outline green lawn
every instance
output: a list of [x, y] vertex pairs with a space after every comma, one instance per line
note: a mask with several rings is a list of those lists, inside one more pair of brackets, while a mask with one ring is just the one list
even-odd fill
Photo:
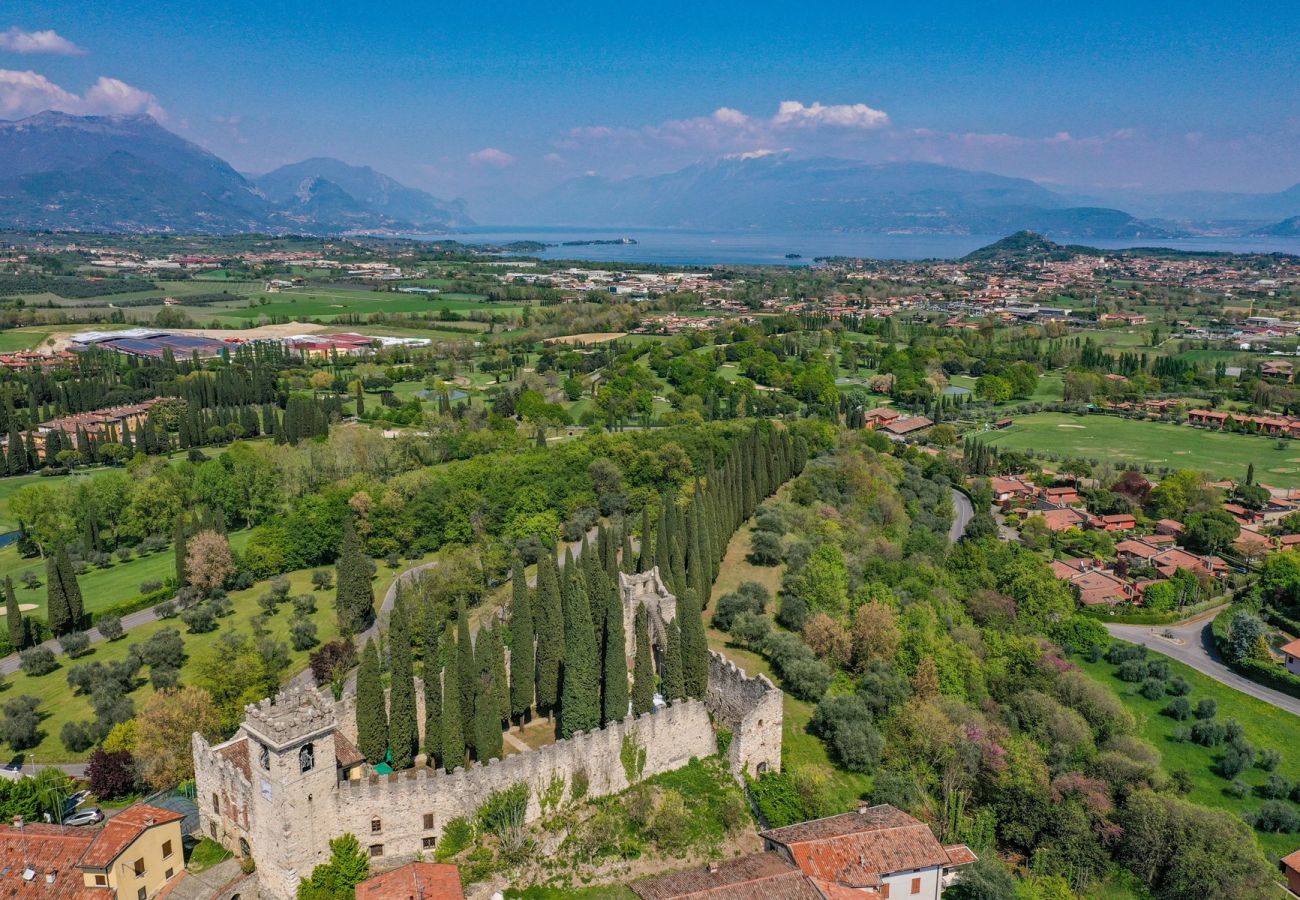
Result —
[[23, 350], [34, 349], [49, 336], [50, 330], [19, 328], [0, 331], [0, 352], [9, 352]]
[[11, 514], [9, 508], [9, 502], [15, 493], [24, 487], [42, 480], [42, 476], [35, 474], [25, 475], [0, 478], [0, 532], [7, 532], [18, 528], [18, 522]]
[[[202, 634], [190, 634], [179, 618], [151, 622], [134, 629], [119, 641], [95, 644], [89, 654], [75, 661], [60, 657], [60, 667], [43, 676], [32, 677], [20, 672], [6, 678], [0, 700], [28, 694], [40, 699], [42, 742], [26, 754], [27, 759], [42, 762], [73, 762], [85, 759], [89, 753], [72, 753], [63, 746], [59, 734], [65, 722], [91, 720], [93, 713], [87, 696], [74, 696], [66, 681], [68, 668], [92, 661], [111, 662], [125, 659], [132, 643], [141, 642], [164, 628], [175, 628], [182, 634], [188, 659], [181, 671], [181, 683], [191, 683], [194, 661], [211, 656], [220, 633], [231, 628], [249, 633], [248, 620], [260, 612], [256, 599], [268, 590], [268, 582], [260, 582], [250, 589], [232, 593], [234, 612], [220, 621], [218, 630]], [[310, 617], [318, 624], [317, 638], [323, 643], [337, 637], [336, 617], [333, 608], [333, 591], [313, 591], [310, 582], [311, 569], [290, 573], [291, 595], [314, 592], [318, 611]], [[286, 603], [268, 623], [270, 636], [287, 644], [292, 608]], [[373, 588], [378, 603], [397, 572], [381, 565]], [[286, 678], [305, 668], [310, 651], [291, 651]], [[146, 683], [130, 695], [138, 710], [152, 692], [152, 688]]]
[[1176, 469], [1193, 468], [1217, 479], [1242, 478], [1249, 464], [1254, 463], [1257, 479], [1273, 487], [1300, 487], [1300, 444], [1286, 443], [1283, 449], [1277, 449], [1275, 439], [1258, 436], [1213, 432], [1185, 426], [1100, 415], [1085, 416], [1051, 413], [1015, 417], [1015, 424], [1005, 430], [974, 435], [978, 439], [1005, 449], [1038, 451]]
[[[1139, 696], [1136, 685], [1120, 681], [1113, 673], [1119, 668], [1104, 661], [1093, 663], [1080, 661], [1082, 669], [1098, 681], [1115, 691], [1137, 718], [1139, 734], [1155, 745], [1162, 753], [1164, 771], [1184, 770], [1191, 776], [1193, 787], [1188, 799], [1204, 805], [1224, 809], [1237, 815], [1258, 809], [1266, 801], [1254, 794], [1242, 799], [1234, 798], [1225, 792], [1228, 782], [1214, 768], [1223, 748], [1205, 748], [1193, 743], [1173, 740], [1172, 733], [1181, 723], [1159, 713], [1168, 704], [1168, 698], [1151, 701]], [[1213, 698], [1218, 704], [1217, 718], [1222, 722], [1233, 718], [1242, 724], [1247, 740], [1258, 749], [1271, 748], [1283, 753], [1283, 760], [1277, 771], [1293, 783], [1300, 781], [1300, 717], [1227, 687], [1187, 666], [1170, 659], [1170, 674], [1182, 676], [1193, 686], [1189, 697], [1193, 705], [1203, 697]], [[1272, 861], [1300, 847], [1300, 834], [1271, 834], [1256, 832], [1257, 838]], [[1266, 780], [1268, 773], [1255, 766], [1240, 777], [1254, 788]]]
[[[132, 599], [141, 593], [141, 583], [148, 581], [162, 581], [175, 573], [175, 559], [173, 550], [169, 547], [163, 551], [144, 556], [136, 556], [126, 563], [115, 559], [111, 565], [102, 569], [92, 566], [78, 578], [87, 612], [94, 612], [117, 603]], [[46, 603], [45, 560], [38, 558], [24, 558], [20, 556], [15, 544], [0, 550], [0, 579], [6, 576], [13, 577], [16, 596], [20, 605], [35, 604], [40, 608], [34, 614], [44, 617]], [[252, 531], [245, 530], [230, 533], [230, 542], [236, 551], [242, 551]], [[26, 571], [34, 571], [43, 583], [34, 590], [29, 589], [18, 579]]]

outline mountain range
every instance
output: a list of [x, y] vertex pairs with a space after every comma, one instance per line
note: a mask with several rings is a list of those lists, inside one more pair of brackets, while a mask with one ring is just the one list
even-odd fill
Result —
[[[1202, 232], [1288, 236], [1300, 235], [1300, 185], [1274, 194], [1191, 193], [1160, 195], [1052, 190], [1028, 179], [917, 162], [868, 163], [776, 153], [727, 157], [663, 174], [618, 179], [590, 176], [570, 179], [512, 208], [516, 223], [547, 226], [696, 228], [704, 230], [839, 231], [991, 234], [1028, 230], [1068, 238], [1160, 239]], [[225, 233], [256, 231], [320, 234], [438, 232], [474, 224], [463, 201], [442, 200], [369, 168], [316, 157], [249, 177], [215, 155], [173, 133], [148, 116], [77, 116], [47, 111], [19, 121], [0, 121], [0, 228]]]
[[251, 181], [215, 155], [165, 129], [149, 116], [74, 116], [56, 112], [45, 112], [15, 122], [0, 122], [0, 223], [11, 228], [141, 232], [235, 233], [253, 231], [320, 233], [438, 230], [471, 223], [461, 203], [443, 201], [371, 170], [328, 159], [306, 160]]

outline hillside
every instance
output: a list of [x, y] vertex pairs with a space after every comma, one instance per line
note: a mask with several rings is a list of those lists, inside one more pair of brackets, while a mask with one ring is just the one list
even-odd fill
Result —
[[247, 180], [221, 158], [165, 129], [149, 116], [77, 116], [45, 111], [20, 121], [0, 122], [0, 221], [10, 228], [134, 232], [168, 231], [212, 234], [255, 231], [323, 233], [436, 229], [470, 222], [461, 204], [447, 203], [371, 170], [347, 166], [332, 160], [311, 160], [299, 165], [317, 170], [266, 176], [268, 190]]
[[1169, 233], [1116, 209], [1071, 207], [1055, 194], [1030, 180], [924, 163], [868, 164], [836, 159], [797, 159], [780, 153], [757, 158], [726, 158], [661, 175], [614, 180], [592, 175], [565, 182], [539, 199], [529, 212], [542, 224], [612, 226], [630, 225], [724, 229], [901, 231], [923, 233], [997, 233], [1027, 228], [1056, 234], [1098, 237], [1166, 237]]

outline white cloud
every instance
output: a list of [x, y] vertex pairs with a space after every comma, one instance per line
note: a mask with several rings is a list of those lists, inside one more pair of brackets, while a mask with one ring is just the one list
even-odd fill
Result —
[[756, 149], [727, 155], [726, 158], [731, 159], [752, 160], [780, 154], [788, 152], [790, 148], [777, 149], [767, 148]]
[[83, 55], [86, 51], [53, 30], [29, 31], [14, 26], [0, 33], [0, 50], [22, 54]]
[[468, 159], [472, 164], [499, 167], [505, 167], [511, 165], [515, 160], [511, 154], [494, 147], [487, 147], [467, 155]]
[[883, 127], [889, 123], [888, 114], [862, 103], [837, 105], [823, 105], [819, 101], [806, 106], [801, 101], [787, 100], [780, 103], [776, 114], [770, 122], [775, 127], [814, 127], [827, 126], [860, 129], [869, 129]]
[[744, 113], [734, 109], [726, 107], [721, 107], [712, 113], [712, 119], [721, 124], [737, 126], [743, 126], [749, 123], [749, 117]]
[[102, 76], [82, 95], [72, 93], [37, 72], [0, 69], [0, 114], [9, 117], [24, 116], [47, 110], [53, 110], [79, 115], [130, 114], [146, 113], [161, 121], [167, 115], [154, 95], [114, 78]]

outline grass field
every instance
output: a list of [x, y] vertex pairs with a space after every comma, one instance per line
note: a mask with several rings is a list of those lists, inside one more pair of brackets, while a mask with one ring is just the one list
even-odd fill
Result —
[[24, 487], [42, 480], [42, 476], [34, 474], [0, 478], [0, 533], [11, 531], [18, 527], [17, 520], [11, 514], [9, 508], [9, 502], [15, 493]]
[[[1115, 692], [1138, 719], [1138, 733], [1161, 750], [1164, 771], [1184, 770], [1191, 776], [1193, 787], [1188, 799], [1204, 805], [1227, 810], [1236, 815], [1257, 810], [1265, 801], [1254, 793], [1242, 799], [1233, 798], [1225, 790], [1229, 783], [1215, 768], [1224, 748], [1206, 748], [1193, 743], [1173, 740], [1172, 733], [1181, 723], [1161, 714], [1169, 699], [1147, 700], [1136, 692], [1140, 686], [1120, 681], [1114, 674], [1119, 668], [1101, 660], [1097, 663], [1079, 662], [1086, 673]], [[1300, 737], [1300, 719], [1292, 714], [1223, 685], [1189, 667], [1170, 659], [1170, 674], [1184, 677], [1193, 686], [1189, 697], [1193, 705], [1203, 697], [1213, 698], [1218, 704], [1217, 718], [1221, 721], [1234, 719], [1242, 724], [1247, 739], [1256, 749], [1274, 749], [1283, 754], [1283, 761], [1276, 770], [1293, 783], [1300, 779], [1300, 753], [1296, 750]], [[1262, 847], [1273, 861], [1295, 849], [1300, 843], [1299, 835], [1255, 832]], [[1253, 788], [1266, 781], [1268, 773], [1254, 766], [1240, 777]]]
[[43, 329], [19, 328], [0, 331], [0, 352], [13, 352], [13, 351], [34, 349], [50, 335], [50, 329]]
[[1016, 417], [1015, 424], [1002, 431], [982, 433], [975, 437], [1000, 448], [1055, 453], [1141, 465], [1194, 469], [1218, 479], [1243, 478], [1249, 464], [1254, 463], [1257, 478], [1267, 485], [1286, 488], [1300, 487], [1300, 444], [1287, 443], [1279, 450], [1274, 439], [1258, 436], [1215, 432], [1165, 423], [1123, 419], [1104, 415], [1080, 416], [1052, 413]]
[[[3, 699], [29, 694], [40, 699], [42, 742], [26, 754], [27, 761], [50, 762], [73, 762], [83, 760], [89, 753], [72, 753], [63, 746], [59, 736], [64, 723], [92, 719], [93, 714], [88, 697], [73, 695], [66, 681], [68, 668], [93, 661], [110, 662], [126, 659], [131, 644], [141, 642], [166, 627], [181, 631], [188, 659], [181, 671], [181, 683], [192, 684], [195, 662], [210, 657], [222, 632], [231, 628], [250, 634], [248, 619], [260, 612], [256, 599], [268, 590], [268, 582], [260, 582], [250, 589], [232, 593], [233, 613], [220, 621], [218, 630], [202, 634], [190, 634], [178, 618], [152, 622], [133, 630], [121, 640], [93, 645], [92, 652], [74, 662], [61, 657], [59, 669], [35, 678], [19, 672], [5, 679]], [[338, 636], [332, 591], [313, 591], [310, 582], [311, 569], [290, 573], [291, 595], [314, 593], [318, 610], [311, 617], [317, 624], [317, 637], [322, 644]], [[270, 636], [287, 644], [292, 610], [286, 603], [268, 623]], [[373, 585], [377, 603], [398, 572], [381, 565]], [[306, 666], [310, 651], [291, 651], [287, 678]], [[147, 683], [130, 695], [138, 710], [153, 691]]]
[[[87, 612], [95, 612], [117, 603], [132, 599], [141, 593], [140, 586], [144, 581], [162, 581], [175, 574], [175, 557], [170, 547], [162, 551], [145, 556], [137, 556], [126, 562], [114, 560], [111, 566], [101, 569], [93, 566], [78, 578]], [[0, 581], [6, 576], [13, 577], [16, 596], [20, 605], [35, 604], [40, 608], [33, 613], [44, 617], [47, 597], [45, 582], [45, 560], [38, 558], [23, 558], [18, 553], [15, 544], [0, 550]], [[252, 531], [246, 530], [231, 533], [229, 537], [233, 548], [238, 552], [242, 551]], [[26, 571], [33, 571], [41, 580], [41, 585], [33, 590], [27, 588], [18, 578]]]

